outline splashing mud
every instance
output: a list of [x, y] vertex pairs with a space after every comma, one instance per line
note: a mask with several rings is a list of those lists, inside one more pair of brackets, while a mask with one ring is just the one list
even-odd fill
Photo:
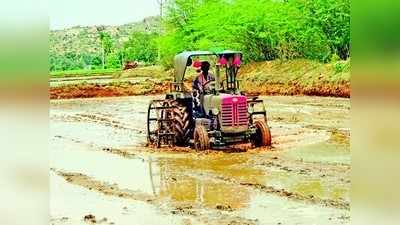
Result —
[[348, 99], [314, 97], [263, 97], [267, 108], [273, 143], [272, 147], [252, 149], [247, 146], [235, 146], [221, 150], [211, 150], [204, 152], [197, 152], [189, 147], [185, 148], [157, 149], [146, 147], [145, 120], [148, 101], [162, 96], [138, 96], [114, 98], [62, 100], [52, 100], [50, 113], [51, 179], [51, 224], [221, 224], [349, 224], [350, 195], [349, 103]]

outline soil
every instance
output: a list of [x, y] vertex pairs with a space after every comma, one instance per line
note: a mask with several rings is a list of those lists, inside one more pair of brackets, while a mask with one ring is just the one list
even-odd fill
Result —
[[[82, 98], [101, 97], [126, 96], [165, 94], [170, 90], [170, 81], [163, 81], [146, 78], [135, 78], [115, 79], [107, 77], [102, 78], [92, 79], [76, 78], [68, 80], [62, 78], [52, 79], [49, 92], [50, 92], [50, 99], [59, 99]], [[310, 86], [305, 86], [298, 84], [268, 84], [264, 85], [253, 82], [248, 82], [244, 81], [242, 85], [243, 91], [249, 94], [255, 95], [299, 95], [320, 96], [343, 97], [350, 98], [350, 84], [317, 84]], [[190, 89], [191, 85], [191, 81], [186, 81], [184, 85]]]
[[146, 146], [145, 120], [148, 102], [163, 96], [133, 96], [102, 98], [51, 100], [50, 117], [50, 184], [51, 224], [190, 224], [350, 224], [350, 204], [350, 100], [345, 98], [272, 96], [262, 97], [267, 108], [272, 137], [272, 147], [254, 149], [247, 145], [230, 146], [223, 149], [198, 152], [189, 147], [169, 148], [152, 148]]
[[247, 84], [245, 90], [247, 93], [255, 95], [296, 95], [319, 96], [323, 96], [342, 97], [349, 98], [351, 92], [349, 84], [334, 84], [336, 85], [328, 84], [324, 84], [315, 85], [308, 87], [303, 87], [302, 85], [290, 84], [292, 85], [276, 84], [272, 84], [259, 86], [256, 89], [252, 84]]
[[49, 91], [50, 95], [50, 99], [59, 99], [82, 98], [102, 97], [123, 96], [148, 95], [155, 94], [166, 93], [169, 89], [169, 83], [154, 83], [145, 85], [141, 84], [134, 84], [127, 82], [123, 82], [121, 83], [115, 83], [97, 84], [89, 83], [79, 84], [81, 83], [74, 84], [51, 87]]

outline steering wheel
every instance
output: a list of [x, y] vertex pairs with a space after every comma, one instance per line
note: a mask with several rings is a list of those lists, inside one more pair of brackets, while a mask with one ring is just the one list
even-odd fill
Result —
[[215, 81], [213, 80], [209, 80], [207, 81], [203, 84], [202, 85], [203, 88], [212, 81]]
[[207, 81], [203, 84], [202, 85], [203, 92], [208, 93], [211, 91], [207, 89], [210, 89], [208, 88], [206, 89], [205, 87], [207, 87], [205, 86], [212, 82], [215, 82], [215, 80], [209, 80]]

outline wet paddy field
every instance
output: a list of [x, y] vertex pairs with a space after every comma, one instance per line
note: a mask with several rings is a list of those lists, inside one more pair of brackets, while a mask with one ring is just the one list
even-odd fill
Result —
[[51, 224], [129, 224], [140, 225], [163, 224], [350, 224], [350, 100], [340, 98], [272, 96], [263, 97], [267, 110], [273, 144], [271, 148], [249, 149], [245, 146], [202, 152], [197, 152], [189, 148], [157, 149], [146, 147], [146, 121], [147, 105], [150, 100], [163, 96], [135, 96], [124, 97], [60, 100], [52, 100], [50, 104], [50, 202]]

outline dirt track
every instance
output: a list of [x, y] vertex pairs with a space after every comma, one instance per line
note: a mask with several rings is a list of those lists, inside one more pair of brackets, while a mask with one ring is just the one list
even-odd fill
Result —
[[273, 140], [273, 147], [268, 149], [253, 149], [245, 151], [240, 148], [228, 149], [224, 151], [195, 152], [189, 148], [173, 149], [153, 149], [145, 147], [145, 121], [147, 104], [149, 100], [158, 96], [135, 96], [114, 98], [59, 100], [52, 100], [50, 113], [51, 123], [50, 131], [51, 163], [50, 179], [51, 183], [51, 224], [159, 224], [349, 224], [350, 206], [350, 156], [349, 141], [350, 129], [349, 112], [350, 104], [349, 99], [312, 97], [287, 97], [277, 96], [264, 98], [267, 107]]

